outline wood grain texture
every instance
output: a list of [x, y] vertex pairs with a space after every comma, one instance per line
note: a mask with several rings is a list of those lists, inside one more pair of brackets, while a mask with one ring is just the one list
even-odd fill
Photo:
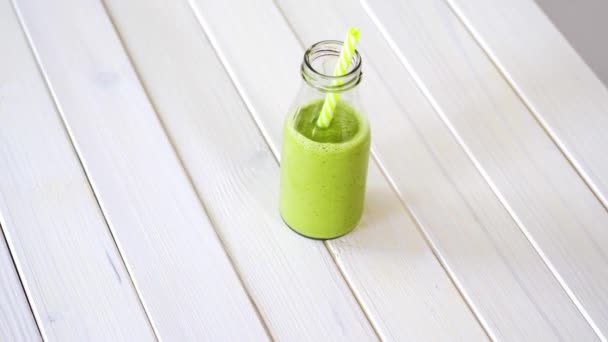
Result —
[[[466, 306], [404, 208], [374, 162], [369, 169], [366, 206], [363, 219], [359, 227], [345, 237], [327, 242], [328, 246], [380, 336], [386, 340], [485, 340], [486, 336]], [[282, 121], [300, 83], [298, 64], [302, 57], [303, 50], [272, 2], [229, 1], [225, 2], [192, 1], [197, 15], [246, 101], [249, 109], [265, 134], [269, 144], [275, 153], [279, 150]], [[278, 172], [273, 182], [278, 184]], [[254, 51], [266, 51], [260, 55]], [[247, 37], [258, 37], [253, 41]], [[238, 16], [229, 15], [238, 12]], [[188, 70], [196, 69], [193, 65]], [[241, 51], [252, 51], [245, 54]]]
[[[41, 341], [41, 337], [36, 324], [27, 299], [12, 260], [11, 255], [1, 230], [3, 230], [0, 225], [0, 341]], [[2, 79], [4, 79], [0, 73], [0, 94], [2, 94]], [[20, 35], [22, 32], [13, 32], [13, 34]], [[2, 97], [0, 97], [0, 107], [2, 104]], [[2, 111], [0, 108], [0, 119]]]
[[373, 129], [372, 149], [403, 200], [408, 206], [457, 284], [494, 340], [514, 340], [595, 339], [593, 332], [529, 242], [431, 106], [358, 2], [336, 0], [331, 2], [283, 0], [277, 3], [302, 42], [307, 46], [317, 41], [340, 36], [349, 25], [357, 26], [362, 32], [359, 52], [363, 55], [364, 82], [360, 85], [364, 104], [369, 113]]
[[416, 82], [506, 208], [598, 334], [605, 339], [608, 325], [608, 259], [604, 250], [608, 243], [608, 213], [539, 124], [448, 6], [440, 1], [410, 1], [402, 3], [386, 0], [366, 3], [367, 10]]
[[451, 0], [449, 2], [469, 30], [524, 101], [538, 120], [604, 204], [608, 208], [608, 154], [605, 150], [608, 144], [608, 91], [601, 82], [539, 8], [532, 0], [499, 1]]
[[128, 341], [153, 341], [154, 336], [110, 233], [45, 85], [9, 1], [0, 1], [0, 40], [4, 46], [0, 57], [0, 175], [0, 221], [43, 337], [49, 341], [91, 341], [95, 340]]
[[47, 80], [99, 201], [159, 339], [180, 341], [223, 340], [263, 340], [268, 337], [206, 214], [152, 108], [125, 53], [102, 4], [98, 1], [54, 1], [18, 0], [18, 8]]
[[[277, 212], [279, 175], [277, 164], [209, 43], [187, 3], [167, 0], [143, 0], [139, 1], [107, 1], [107, 6], [144, 84], [200, 195], [246, 286], [257, 305], [274, 339], [282, 341], [310, 341], [329, 340], [333, 341], [376, 340], [376, 335], [325, 247], [322, 243], [302, 238], [286, 228]], [[145, 39], [150, 36], [154, 37], [153, 42]]]

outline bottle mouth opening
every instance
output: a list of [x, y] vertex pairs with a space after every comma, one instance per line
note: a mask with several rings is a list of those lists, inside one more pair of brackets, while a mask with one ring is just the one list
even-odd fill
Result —
[[305, 53], [301, 68], [303, 79], [311, 86], [325, 92], [341, 92], [350, 89], [359, 83], [362, 75], [361, 70], [362, 58], [356, 49], [347, 70], [346, 74], [339, 76], [333, 76], [335, 66], [338, 62], [343, 43], [336, 40], [326, 40], [313, 44]]

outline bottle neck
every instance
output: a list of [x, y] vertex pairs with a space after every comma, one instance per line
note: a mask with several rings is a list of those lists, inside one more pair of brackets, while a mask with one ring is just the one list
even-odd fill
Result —
[[338, 62], [343, 43], [338, 41], [330, 40], [326, 40], [317, 43], [311, 46], [305, 53], [303, 61], [301, 65], [301, 75], [305, 82], [310, 86], [322, 92], [341, 93], [353, 89], [360, 83], [362, 75], [361, 68], [362, 61], [358, 51], [355, 51], [345, 74], [341, 76], [334, 76], [334, 69], [337, 62]]

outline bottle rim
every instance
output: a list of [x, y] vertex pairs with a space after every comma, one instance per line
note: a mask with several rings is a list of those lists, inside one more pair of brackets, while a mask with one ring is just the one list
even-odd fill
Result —
[[325, 40], [316, 43], [306, 50], [301, 67], [301, 73], [304, 80], [307, 84], [321, 91], [326, 92], [339, 93], [351, 89], [360, 83], [362, 76], [361, 68], [362, 64], [362, 58], [357, 50], [353, 53], [349, 70], [345, 75], [339, 76], [330, 75], [316, 69], [312, 64], [316, 59], [329, 56], [335, 57], [339, 57], [342, 48], [343, 42], [335, 40]]

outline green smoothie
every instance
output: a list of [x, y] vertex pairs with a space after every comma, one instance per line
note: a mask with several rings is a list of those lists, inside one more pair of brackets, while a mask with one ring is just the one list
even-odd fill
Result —
[[284, 220], [293, 230], [307, 237], [322, 239], [331, 239], [345, 234], [356, 226], [362, 214], [370, 143], [370, 130], [367, 119], [345, 102], [339, 100], [334, 113], [334, 118], [329, 128], [324, 129], [316, 127], [315, 123], [323, 104], [323, 98], [299, 107], [295, 114], [288, 116], [283, 129], [283, 143], [281, 167], [280, 210]]

